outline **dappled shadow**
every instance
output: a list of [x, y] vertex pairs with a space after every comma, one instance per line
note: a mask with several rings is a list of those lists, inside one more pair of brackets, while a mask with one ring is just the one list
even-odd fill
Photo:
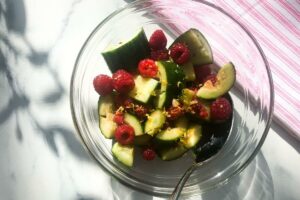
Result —
[[[20, 122], [20, 112], [25, 113], [27, 118], [31, 121], [32, 125], [37, 129], [36, 133], [45, 138], [49, 148], [55, 155], [59, 156], [57, 144], [55, 140], [56, 136], [61, 136], [69, 150], [76, 156], [81, 159], [88, 161], [90, 161], [90, 158], [76, 137], [73, 129], [67, 128], [63, 121], [57, 122], [57, 124], [48, 126], [41, 123], [36, 115], [32, 112], [31, 107], [40, 102], [44, 103], [45, 107], [54, 105], [60, 103], [63, 98], [68, 100], [68, 95], [65, 88], [66, 88], [60, 80], [56, 70], [49, 62], [49, 54], [51, 53], [51, 49], [40, 51], [36, 50], [26, 37], [26, 28], [27, 24], [26, 11], [23, 0], [5, 0], [0, 2], [0, 9], [1, 27], [5, 27], [0, 33], [4, 33], [4, 35], [1, 34], [0, 43], [0, 73], [4, 75], [7, 79], [2, 81], [7, 81], [11, 95], [10, 96], [7, 104], [1, 107], [0, 114], [0, 125], [4, 123], [11, 118], [15, 116], [15, 131], [16, 138], [19, 142], [23, 141], [26, 133], [25, 129]], [[30, 63], [30, 67], [37, 68], [43, 67], [51, 77], [53, 82], [48, 84], [53, 85], [55, 89], [48, 93], [39, 101], [34, 100], [21, 88], [24, 88], [20, 85], [23, 80], [19, 80], [13, 73], [16, 69], [17, 65], [11, 63], [17, 63], [21, 59], [25, 59]], [[10, 38], [10, 34], [17, 35], [26, 46], [29, 52], [24, 52], [13, 43]], [[67, 15], [65, 22], [67, 26], [69, 16]], [[71, 7], [68, 15], [72, 13], [73, 7]], [[71, 119], [71, 113], [68, 107], [69, 116]], [[5, 91], [0, 91], [3, 94], [8, 93]], [[53, 112], [54, 119], [57, 113]], [[79, 2], [80, 1], [74, 1], [74, 5]], [[64, 29], [63, 29], [59, 37], [63, 34]], [[41, 92], [43, 92], [41, 87]]]

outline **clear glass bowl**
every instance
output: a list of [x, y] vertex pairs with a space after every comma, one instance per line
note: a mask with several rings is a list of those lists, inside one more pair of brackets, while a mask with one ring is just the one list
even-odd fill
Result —
[[100, 73], [111, 74], [101, 54], [106, 47], [130, 37], [142, 26], [148, 36], [157, 28], [163, 29], [168, 36], [168, 45], [181, 33], [192, 27], [200, 30], [206, 37], [212, 48], [215, 63], [221, 65], [229, 61], [235, 63], [237, 80], [230, 92], [233, 100], [234, 108], [233, 125], [227, 141], [220, 152], [193, 173], [183, 190], [182, 195], [194, 195], [224, 184], [233, 176], [241, 172], [254, 157], [263, 143], [269, 129], [273, 110], [273, 88], [271, 74], [265, 57], [255, 38], [239, 23], [220, 8], [204, 1], [176, 1], [175, 5], [171, 0], [153, 1], [137, 1], [115, 12], [109, 16], [97, 26], [86, 41], [78, 56], [73, 73], [71, 84], [71, 106], [74, 122], [83, 143], [91, 154], [106, 171], [124, 183], [142, 191], [155, 195], [169, 195], [185, 170], [190, 166], [193, 161], [191, 154], [187, 154], [178, 160], [166, 162], [156, 159], [150, 162], [142, 160], [140, 151], [136, 151], [136, 160], [133, 168], [126, 168], [113, 158], [111, 151], [112, 141], [104, 138], [100, 132], [98, 125], [97, 102], [99, 97], [94, 90], [92, 82], [95, 75]]

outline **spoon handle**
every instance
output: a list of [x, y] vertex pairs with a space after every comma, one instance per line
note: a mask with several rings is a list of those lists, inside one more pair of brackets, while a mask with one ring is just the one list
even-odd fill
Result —
[[178, 200], [181, 192], [186, 182], [189, 178], [190, 176], [196, 168], [197, 167], [197, 163], [195, 163], [189, 167], [179, 181], [176, 186], [169, 199], [170, 200]]

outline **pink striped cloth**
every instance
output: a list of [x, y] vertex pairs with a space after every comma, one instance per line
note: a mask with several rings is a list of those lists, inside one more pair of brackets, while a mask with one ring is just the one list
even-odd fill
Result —
[[[300, 0], [236, 0], [206, 0], [220, 7], [236, 19], [248, 29], [254, 36], [262, 48], [266, 56], [270, 66], [274, 82], [275, 96], [274, 120], [300, 141], [300, 55]], [[190, 22], [192, 25], [194, 20], [191, 16]], [[171, 1], [176, 5], [176, 0]]]
[[234, 17], [246, 27], [255, 37], [261, 46], [269, 62], [274, 82], [275, 96], [274, 120], [289, 131], [294, 137], [300, 140], [300, 55], [300, 0], [253, 0], [249, 1], [237, 0], [210, 0], [210, 2], [222, 8]]

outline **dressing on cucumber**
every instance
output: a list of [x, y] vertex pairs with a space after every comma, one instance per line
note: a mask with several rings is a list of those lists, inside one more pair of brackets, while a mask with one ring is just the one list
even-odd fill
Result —
[[148, 116], [146, 123], [145, 121], [145, 132], [150, 135], [152, 136], [158, 132], [160, 131], [160, 130], [163, 126], [166, 120], [166, 117], [163, 111], [159, 110], [157, 110], [153, 112]]
[[200, 140], [202, 136], [202, 129], [201, 125], [198, 125], [196, 124], [189, 127], [184, 136], [181, 140], [181, 141], [185, 147], [185, 148], [189, 149], [195, 147]]

